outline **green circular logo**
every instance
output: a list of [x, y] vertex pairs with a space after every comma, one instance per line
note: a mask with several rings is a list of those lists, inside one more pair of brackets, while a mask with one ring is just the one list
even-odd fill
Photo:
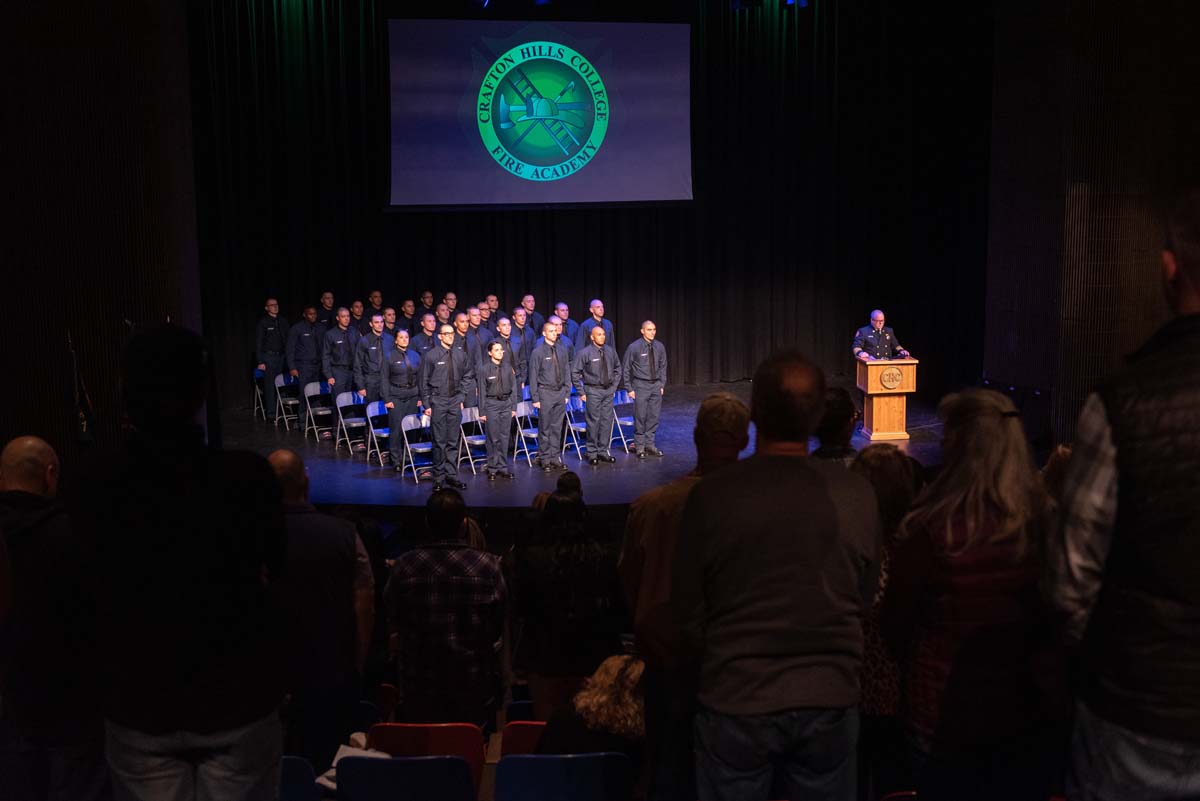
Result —
[[608, 95], [598, 71], [585, 57], [571, 48], [551, 42], [530, 42], [515, 47], [500, 55], [487, 71], [478, 94], [477, 121], [482, 141], [497, 165], [519, 178], [534, 181], [554, 181], [570, 176], [587, 166], [598, 152], [607, 131], [610, 112]]

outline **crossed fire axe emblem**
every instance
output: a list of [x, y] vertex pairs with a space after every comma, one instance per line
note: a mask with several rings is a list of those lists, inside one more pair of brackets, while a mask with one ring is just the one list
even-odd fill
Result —
[[[535, 88], [523, 105], [509, 105], [502, 92], [498, 103], [497, 117], [500, 129], [509, 129], [521, 122], [531, 123], [511, 145], [515, 148], [538, 124], [546, 130], [566, 156], [569, 152], [552, 126], [552, 123], [557, 123], [578, 149], [580, 142], [567, 126], [582, 128], [582, 123], [569, 118], [560, 112], [567, 111], [578, 111], [590, 108], [590, 102], [559, 102], [575, 89], [575, 83], [572, 79], [553, 100], [541, 96]], [[512, 80], [508, 79], [509, 83], [520, 96], [524, 94]], [[522, 116], [513, 121], [511, 114], [521, 112]]]

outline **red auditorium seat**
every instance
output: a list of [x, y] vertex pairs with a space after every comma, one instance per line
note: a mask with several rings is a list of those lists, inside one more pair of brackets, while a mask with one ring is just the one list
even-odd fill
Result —
[[539, 721], [514, 721], [506, 724], [502, 732], [501, 749], [501, 757], [516, 754], [537, 754], [537, 747], [546, 724]]

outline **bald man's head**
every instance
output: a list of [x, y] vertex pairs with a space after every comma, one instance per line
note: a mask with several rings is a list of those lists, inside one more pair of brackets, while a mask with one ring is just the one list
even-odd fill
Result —
[[36, 436], [23, 436], [11, 440], [0, 453], [0, 491], [20, 491], [48, 498], [54, 497], [57, 491], [59, 472], [59, 461], [56, 453], [48, 443]]
[[302, 458], [293, 451], [286, 449], [280, 449], [273, 452], [268, 456], [268, 460], [276, 476], [282, 491], [282, 498], [285, 503], [305, 503], [308, 498], [308, 478]]

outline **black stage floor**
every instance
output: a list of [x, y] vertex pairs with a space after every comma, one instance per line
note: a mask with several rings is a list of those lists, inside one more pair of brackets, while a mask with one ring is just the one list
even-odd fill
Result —
[[[364, 453], [349, 454], [344, 448], [336, 452], [332, 440], [315, 441], [294, 428], [289, 432], [252, 418], [245, 409], [225, 414], [222, 422], [225, 448], [249, 449], [264, 454], [285, 446], [301, 455], [309, 469], [311, 501], [322, 506], [414, 507], [425, 505], [432, 482], [415, 483], [409, 473], [403, 479], [388, 464], [381, 468], [377, 461], [367, 462]], [[570, 449], [565, 456], [566, 465], [581, 476], [585, 499], [589, 505], [626, 505], [647, 489], [682, 476], [695, 466], [695, 454], [692, 438], [695, 413], [703, 398], [714, 391], [730, 391], [749, 403], [750, 381], [732, 383], [670, 386], [666, 391], [657, 442], [665, 457], [640, 460], [623, 452], [618, 444], [612, 451], [618, 462], [593, 467], [578, 459]], [[468, 485], [464, 495], [470, 508], [527, 508], [537, 492], [553, 489], [559, 473], [529, 467], [522, 457], [513, 468], [517, 480], [488, 482], [482, 472], [476, 477], [465, 463], [458, 476]], [[910, 441], [896, 443], [927, 467], [941, 463], [941, 425], [931, 407], [910, 399], [908, 410]], [[851, 444], [858, 450], [870, 443], [857, 434]], [[742, 455], [753, 453], [753, 427], [750, 446]]]

